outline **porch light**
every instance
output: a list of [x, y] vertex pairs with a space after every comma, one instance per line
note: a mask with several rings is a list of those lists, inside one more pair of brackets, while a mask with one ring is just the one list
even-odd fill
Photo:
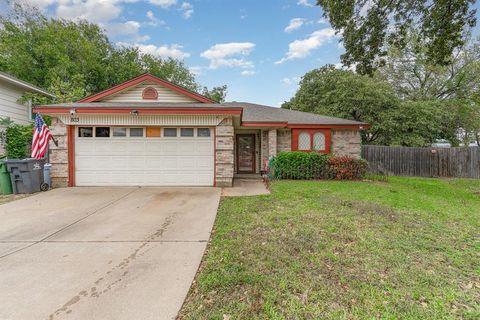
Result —
[[139, 114], [138, 110], [131, 110], [130, 113], [130, 115], [136, 116], [140, 115]]
[[76, 114], [76, 110], [77, 109], [74, 108], [70, 109], [69, 113], [71, 114], [69, 115], [73, 115], [72, 116]]

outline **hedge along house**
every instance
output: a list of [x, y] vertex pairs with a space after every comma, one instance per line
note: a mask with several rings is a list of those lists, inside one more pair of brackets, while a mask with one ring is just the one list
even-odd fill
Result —
[[207, 98], [149, 74], [144, 74], [114, 87], [83, 99], [75, 103], [55, 104], [36, 107], [36, 112], [52, 116], [51, 132], [58, 141], [58, 146], [50, 144], [50, 160], [52, 164], [52, 181], [54, 186], [124, 186], [133, 185], [156, 186], [231, 186], [234, 176], [238, 174], [260, 174], [269, 158], [282, 151], [300, 150], [360, 157], [360, 130], [368, 124], [348, 120], [242, 102], [216, 103]]

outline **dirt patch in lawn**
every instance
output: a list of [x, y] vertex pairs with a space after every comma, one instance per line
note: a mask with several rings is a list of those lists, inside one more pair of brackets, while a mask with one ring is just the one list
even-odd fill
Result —
[[21, 199], [33, 195], [31, 194], [12, 194], [8, 195], [0, 195], [0, 205], [3, 204], [13, 201]]

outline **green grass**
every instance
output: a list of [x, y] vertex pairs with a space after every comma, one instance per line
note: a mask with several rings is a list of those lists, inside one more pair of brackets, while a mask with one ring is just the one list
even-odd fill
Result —
[[428, 319], [480, 319], [480, 180], [444, 180], [392, 177], [386, 182], [300, 181], [283, 181], [273, 183], [271, 196], [225, 198], [221, 202], [212, 238], [198, 274], [180, 314], [180, 319]]

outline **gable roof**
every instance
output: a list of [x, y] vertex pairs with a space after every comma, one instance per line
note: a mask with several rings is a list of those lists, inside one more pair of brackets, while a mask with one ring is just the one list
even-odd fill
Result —
[[214, 103], [216, 102], [204, 96], [192, 91], [155, 76], [148, 73], [145, 73], [118, 85], [95, 94], [84, 98], [78, 101], [79, 103], [96, 102], [106, 97], [114, 94], [137, 85], [145, 81], [151, 81], [156, 83], [161, 86], [165, 87], [183, 95], [185, 95], [194, 99], [201, 103]]
[[20, 87], [29, 91], [31, 91], [42, 94], [49, 97], [55, 97], [54, 95], [50, 93], [45, 90], [25, 81], [19, 79], [9, 74], [0, 71], [0, 79], [13, 85]]
[[159, 112], [171, 114], [180, 113], [199, 113], [210, 114], [221, 111], [223, 112], [228, 111], [241, 113], [241, 124], [244, 126], [257, 127], [262, 126], [281, 127], [322, 126], [329, 127], [368, 128], [369, 124], [361, 122], [309, 113], [256, 104], [243, 102], [203, 103], [182, 103], [148, 102], [135, 103], [127, 102], [97, 102], [92, 104], [86, 103], [73, 103], [55, 104], [43, 106], [39, 106], [38, 111], [46, 113], [68, 113], [71, 108], [75, 108], [78, 113], [128, 113], [133, 109], [137, 110], [142, 114], [159, 114]]

